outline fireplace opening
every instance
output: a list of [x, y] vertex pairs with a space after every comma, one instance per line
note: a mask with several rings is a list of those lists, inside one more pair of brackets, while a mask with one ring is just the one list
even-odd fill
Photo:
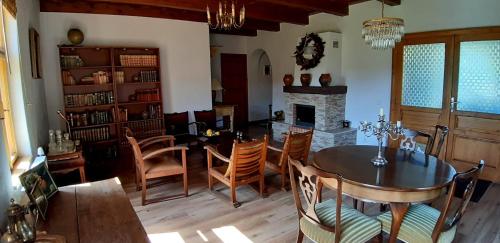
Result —
[[315, 125], [315, 106], [295, 104], [295, 109], [296, 114], [295, 119], [295, 125], [307, 127], [314, 127]]

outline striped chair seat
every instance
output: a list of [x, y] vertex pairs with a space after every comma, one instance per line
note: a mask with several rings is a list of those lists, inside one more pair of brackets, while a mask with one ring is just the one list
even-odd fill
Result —
[[[421, 243], [432, 242], [432, 233], [437, 222], [441, 212], [434, 208], [423, 204], [418, 204], [414, 205], [411, 205], [407, 213], [404, 218], [398, 234], [397, 238], [405, 242], [411, 243], [416, 242]], [[387, 233], [390, 233], [392, 218], [391, 212], [389, 211], [377, 217], [382, 223], [382, 230]], [[441, 233], [439, 237], [438, 243], [452, 242], [456, 232], [456, 225], [450, 229]]]
[[[368, 241], [379, 234], [381, 230], [381, 223], [375, 219], [369, 217], [352, 208], [342, 204], [341, 211], [341, 237], [340, 242], [364, 242]], [[303, 217], [300, 221], [300, 227], [305, 235], [314, 241], [319, 243], [326, 242], [334, 242], [335, 238], [335, 233], [324, 230]], [[325, 225], [333, 227], [335, 226], [336, 216], [336, 202], [332, 199], [316, 204], [316, 213], [320, 221]]]

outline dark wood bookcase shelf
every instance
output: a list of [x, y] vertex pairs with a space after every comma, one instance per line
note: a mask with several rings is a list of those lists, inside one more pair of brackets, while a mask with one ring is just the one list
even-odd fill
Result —
[[[130, 127], [136, 136], [141, 138], [164, 134], [164, 129], [161, 87], [159, 49], [146, 47], [72, 46], [59, 46], [60, 64], [65, 106], [64, 111], [67, 118], [73, 122], [71, 126], [73, 135], [85, 136], [80, 141], [86, 146], [121, 145], [129, 144], [124, 135], [124, 127]], [[145, 94], [155, 96], [147, 101], [137, 98]], [[72, 106], [73, 102], [86, 103], [99, 105]], [[142, 82], [145, 77], [149, 82]], [[143, 77], [143, 71], [147, 76]], [[93, 119], [99, 119], [98, 123]], [[86, 81], [82, 81], [85, 77]]]

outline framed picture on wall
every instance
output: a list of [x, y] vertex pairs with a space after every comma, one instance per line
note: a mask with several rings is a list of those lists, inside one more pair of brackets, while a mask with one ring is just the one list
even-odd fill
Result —
[[39, 35], [37, 31], [33, 28], [30, 28], [29, 32], [30, 48], [31, 65], [32, 75], [33, 78], [37, 79], [41, 78], [41, 71], [40, 50], [40, 44]]

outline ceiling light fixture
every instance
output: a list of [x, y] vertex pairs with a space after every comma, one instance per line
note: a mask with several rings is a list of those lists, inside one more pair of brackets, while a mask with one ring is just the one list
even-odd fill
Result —
[[236, 20], [235, 5], [234, 1], [231, 1], [230, 10], [226, 0], [223, 3], [219, 1], [219, 7], [215, 17], [215, 24], [213, 24], [211, 18], [210, 9], [208, 5], [206, 9], [207, 11], [207, 16], [208, 24], [211, 29], [229, 30], [233, 28], [240, 29], [243, 25], [245, 21], [245, 7], [243, 4], [239, 14], [239, 21]]
[[382, 0], [382, 17], [380, 18], [367, 20], [363, 22], [362, 35], [364, 39], [366, 44], [370, 45], [374, 49], [383, 49], [394, 48], [396, 43], [401, 41], [401, 39], [404, 34], [404, 19], [398, 18], [384, 17], [384, 1]]

